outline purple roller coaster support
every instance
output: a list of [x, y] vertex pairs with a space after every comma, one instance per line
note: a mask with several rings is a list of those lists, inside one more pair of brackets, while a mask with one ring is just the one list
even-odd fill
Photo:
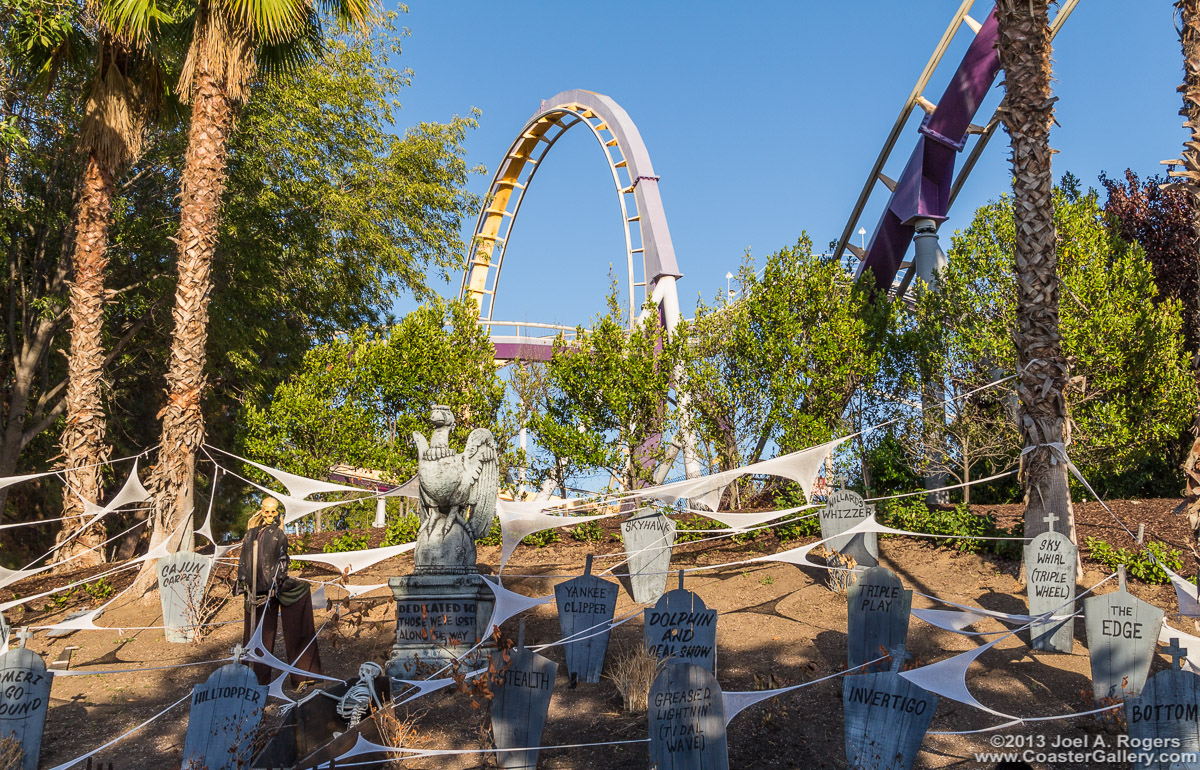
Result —
[[984, 97], [992, 87], [1000, 68], [995, 47], [998, 33], [994, 7], [979, 30], [933, 112], [926, 117], [919, 130], [921, 135], [874, 233], [858, 272], [871, 268], [877, 288], [887, 288], [894, 281], [914, 233], [916, 219], [929, 219], [940, 223], [947, 218], [955, 157], [965, 144], [967, 130]]

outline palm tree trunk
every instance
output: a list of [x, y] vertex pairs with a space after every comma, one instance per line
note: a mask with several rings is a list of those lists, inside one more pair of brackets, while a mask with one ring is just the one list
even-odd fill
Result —
[[104, 355], [102, 337], [105, 296], [104, 282], [107, 260], [106, 252], [112, 200], [115, 193], [114, 174], [91, 152], [85, 169], [79, 204], [76, 210], [75, 239], [73, 258], [74, 279], [70, 285], [70, 307], [71, 329], [66, 402], [66, 426], [59, 442], [66, 459], [66, 487], [64, 494], [64, 521], [55, 542], [60, 544], [75, 534], [71, 541], [55, 552], [54, 561], [58, 562], [86, 551], [75, 562], [84, 565], [104, 562], [103, 550], [89, 550], [105, 541], [105, 525], [99, 522], [76, 536], [85, 521], [84, 500], [101, 503], [103, 463], [110, 453], [105, 441], [106, 418], [102, 396]]
[[[1182, 178], [1182, 186], [1192, 200], [1194, 243], [1200, 243], [1200, 0], [1178, 0], [1175, 5], [1180, 17], [1180, 38], [1184, 63], [1184, 82], [1178, 89], [1183, 95], [1183, 105], [1180, 112], [1190, 133], [1180, 158], [1183, 162], [1183, 169], [1170, 171], [1170, 176]], [[1193, 374], [1196, 385], [1197, 405], [1192, 428], [1194, 442], [1184, 463], [1188, 518], [1194, 531], [1200, 532], [1200, 350], [1193, 353]], [[1193, 313], [1200, 318], [1200, 307]], [[1200, 285], [1200, 273], [1195, 279]]]
[[1069, 375], [1059, 332], [1059, 283], [1053, 213], [1050, 132], [1053, 121], [1048, 0], [998, 0], [997, 7], [999, 58], [1005, 73], [1006, 92], [1000, 114], [1012, 144], [1013, 198], [1016, 231], [1015, 268], [1017, 295], [1015, 342], [1018, 364], [1018, 426], [1024, 446], [1022, 473], [1025, 490], [1025, 535], [1030, 538], [1048, 530], [1046, 514], [1057, 514], [1073, 541], [1075, 534], [1066, 465], [1051, 445], [1065, 448], [1069, 440], [1069, 418], [1065, 395]]
[[[202, 399], [207, 384], [205, 369], [209, 301], [212, 288], [212, 267], [217, 236], [221, 197], [225, 183], [228, 140], [232, 131], [234, 110], [224, 85], [204, 60], [197, 64], [191, 95], [192, 115], [184, 168], [181, 179], [181, 224], [178, 237], [178, 281], [173, 312], [174, 328], [167, 377], [167, 402], [160, 413], [162, 428], [159, 455], [152, 479], [155, 506], [151, 547], [169, 538], [168, 551], [192, 547], [193, 533], [180, 527], [192, 514], [196, 454], [204, 439]], [[153, 581], [153, 565], [147, 566], [136, 583], [144, 591]]]

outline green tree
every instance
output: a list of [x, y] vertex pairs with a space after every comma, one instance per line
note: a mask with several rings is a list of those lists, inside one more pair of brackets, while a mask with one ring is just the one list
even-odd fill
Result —
[[[13, 475], [23, 454], [36, 455], [39, 469], [53, 452], [42, 435], [59, 420], [66, 405], [63, 396], [67, 383], [61, 357], [51, 354], [60, 341], [68, 311], [65, 294], [70, 272], [71, 214], [75, 201], [75, 183], [82, 167], [78, 153], [62, 151], [77, 142], [81, 95], [86, 93], [85, 67], [78, 66], [77, 48], [85, 43], [79, 4], [60, 0], [17, 0], [0, 4], [0, 245], [6, 264], [1, 278], [4, 333], [0, 342], [0, 476]], [[0, 490], [0, 518], [5, 512], [10, 489]]]
[[836, 261], [813, 254], [810, 240], [805, 235], [793, 246], [770, 255], [760, 273], [748, 254], [737, 276], [737, 302], [699, 303], [686, 356], [684, 386], [690, 398], [693, 425], [708, 454], [711, 470], [727, 470], [761, 460], [770, 448], [787, 453], [829, 440], [843, 428], [841, 416], [851, 395], [874, 378], [888, 317], [888, 306], [874, 297], [868, 282], [854, 282]]
[[[1073, 423], [1068, 454], [1098, 491], [1128, 494], [1160, 492], [1153, 484], [1169, 483], [1167, 457], [1188, 421], [1191, 400], [1188, 363], [1180, 301], [1158, 295], [1151, 265], [1141, 248], [1112, 236], [1095, 190], [1084, 193], [1069, 174], [1053, 192], [1059, 271], [1066, 300], [1061, 309], [1062, 346], [1073, 375], [1066, 397]], [[892, 403], [915, 399], [922, 375], [938, 366], [947, 373], [948, 395], [962, 394], [1017, 371], [1012, 334], [1016, 324], [1016, 289], [1010, 267], [1016, 243], [1012, 199], [1006, 196], [977, 210], [969, 228], [955, 235], [938, 293], [921, 293], [912, 308], [901, 308], [884, 369]], [[984, 470], [999, 470], [1017, 464], [1021, 444], [1014, 427], [1005, 426], [1004, 414], [1015, 411], [1009, 387], [986, 390], [951, 406], [941, 453], [943, 466], [965, 482], [978, 462]], [[915, 465], [921, 430], [915, 415], [907, 414], [905, 445]]]
[[320, 478], [326, 476], [333, 465], [342, 464], [381, 471], [387, 480], [400, 483], [415, 475], [417, 458], [412, 432], [429, 433], [429, 413], [433, 404], [449, 405], [458, 422], [451, 439], [461, 446], [471, 429], [484, 426], [492, 430], [503, 449], [513, 432], [504, 410], [504, 388], [495, 371], [494, 352], [472, 303], [435, 297], [404, 317], [385, 334], [362, 329], [314, 348], [305, 355], [302, 370], [279, 386], [265, 407], [248, 405], [244, 412], [245, 431], [242, 449], [254, 458], [292, 472]]
[[[385, 325], [397, 295], [427, 291], [418, 281], [425, 266], [403, 267], [427, 258], [430, 269], [449, 270], [462, 248], [455, 223], [477, 206], [465, 189], [470, 170], [462, 160], [462, 140], [473, 118], [395, 130], [396, 104], [408, 77], [389, 64], [402, 41], [389, 16], [371, 36], [349, 33], [329, 37], [322, 57], [296, 71], [255, 83], [255, 96], [241, 112], [232, 140], [226, 209], [218, 242], [206, 370], [211, 389], [203, 404], [209, 441], [234, 448], [243, 406], [266, 403], [280, 382], [300, 369], [306, 349], [347, 329]], [[14, 387], [0, 390], [0, 433], [16, 438], [8, 473], [41, 470], [58, 454], [53, 435], [62, 426], [66, 377], [65, 357], [52, 353], [67, 346], [66, 311], [74, 182], [84, 166], [75, 148], [88, 73], [85, 62], [61, 65], [51, 90], [15, 85], [10, 89], [18, 133], [5, 168], [0, 237], [8, 263], [2, 279], [10, 332], [0, 337], [0, 363]], [[164, 373], [170, 344], [174, 262], [171, 221], [179, 221], [178, 186], [187, 139], [186, 124], [172, 124], [149, 131], [145, 150], [117, 179], [108, 249], [104, 336], [108, 437], [116, 455], [133, 454], [157, 442], [163, 393], [146, 384]], [[58, 482], [12, 486], [8, 513], [24, 519], [62, 515]], [[0, 531], [5, 550], [46, 551], [49, 528], [29, 527]], [[225, 477], [217, 491], [231, 507], [243, 491]], [[143, 513], [113, 516], [112, 529], [126, 529]], [[26, 404], [24, 420], [7, 418], [16, 399]], [[121, 554], [132, 554], [140, 529], [121, 545]], [[198, 478], [202, 497], [211, 479]]]
[[553, 478], [565, 495], [569, 472], [601, 471], [610, 475], [612, 489], [627, 490], [651, 484], [669, 452], [663, 438], [671, 438], [678, 426], [677, 413], [669, 403], [673, 388], [672, 378], [687, 335], [686, 323], [677, 328], [674, 338], [670, 339], [654, 313], [649, 313], [631, 329], [623, 322], [629, 315], [617, 299], [617, 283], [613, 281], [608, 300], [608, 313], [596, 318], [590, 328], [579, 326], [572, 341], [560, 334], [546, 369], [546, 383], [538, 407], [532, 410], [528, 425], [538, 449], [533, 464], [535, 478]]

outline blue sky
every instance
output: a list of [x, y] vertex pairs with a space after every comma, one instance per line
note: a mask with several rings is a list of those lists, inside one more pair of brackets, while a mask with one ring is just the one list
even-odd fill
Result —
[[[418, 121], [443, 121], [476, 107], [482, 110], [479, 127], [467, 137], [468, 162], [488, 168], [470, 184], [482, 196], [501, 157], [541, 100], [573, 87], [605, 93], [619, 102], [637, 123], [655, 168], [683, 279], [678, 283], [682, 309], [690, 317], [698, 291], [711, 298], [748, 248], [760, 258], [808, 232], [819, 250], [839, 235], [883, 139], [956, 8], [958, 0], [721, 3], [713, 2], [495, 2], [414, 0], [399, 22], [412, 30], [397, 64], [414, 70], [413, 87], [403, 94], [397, 130]], [[1069, 170], [1094, 187], [1100, 172], [1160, 173], [1159, 159], [1177, 157], [1184, 136], [1176, 90], [1182, 71], [1171, 3], [1165, 0], [1082, 0], [1055, 41], [1057, 121], [1052, 137], [1056, 177]], [[610, 263], [623, 275], [624, 239], [617, 200], [600, 150], [589, 132], [564, 136], [538, 171], [512, 232], [494, 319], [576, 324], [603, 310]], [[1000, 131], [970, 178], [941, 233], [965, 226], [975, 208], [1009, 189], [1007, 135]], [[972, 36], [963, 27], [925, 94], [935, 102]], [[897, 177], [915, 139], [919, 110], [902, 136], [887, 172]], [[871, 231], [887, 198], [881, 184], [860, 223]], [[981, 123], [1000, 99], [999, 86], [980, 111]], [[971, 15], [983, 19], [991, 0], [978, 0]], [[452, 297], [460, 285], [457, 273], [441, 292]]]

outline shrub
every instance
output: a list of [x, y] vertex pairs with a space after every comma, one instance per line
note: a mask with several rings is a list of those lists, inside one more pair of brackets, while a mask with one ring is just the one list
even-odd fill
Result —
[[[1142, 551], [1133, 551], [1122, 548], [1114, 548], [1104, 540], [1092, 537], [1086, 537], [1085, 544], [1090, 553], [1091, 558], [1105, 565], [1109, 570], [1114, 571], [1121, 565], [1125, 565], [1128, 575], [1149, 584], [1164, 584], [1169, 582], [1169, 577], [1160, 565], [1151, 559], [1149, 554]], [[1148, 541], [1145, 548], [1159, 561], [1177, 574], [1183, 567], [1181, 551], [1171, 549], [1164, 543], [1157, 541]]]
[[781, 524], [774, 527], [775, 535], [784, 543], [804, 537], [819, 535], [820, 531], [819, 517], [809, 512], [791, 514], [783, 519]]
[[502, 545], [502, 533], [499, 518], [497, 517], [493, 519], [489, 534], [477, 541], [480, 545], [497, 546]]
[[641, 713], [647, 710], [650, 689], [654, 681], [665, 665], [665, 661], [659, 660], [655, 654], [644, 647], [640, 646], [622, 652], [615, 657], [603, 675], [613, 681], [622, 697], [625, 710], [630, 713]]
[[540, 548], [555, 543], [561, 542], [561, 534], [558, 528], [551, 528], [530, 534], [522, 540], [522, 544]]
[[391, 546], [415, 541], [420, 524], [419, 516], [414, 515], [394, 517], [388, 523], [386, 534], [382, 546]]
[[705, 530], [720, 528], [724, 526], [705, 517], [696, 515], [677, 520], [677, 528], [676, 543], [682, 543], [700, 540], [708, 537], [711, 533], [702, 531]]
[[310, 552], [312, 532], [306, 532], [294, 539], [289, 539], [288, 548], [287, 550], [289, 555], [298, 555]]
[[369, 537], [365, 534], [356, 534], [352, 532], [348, 532], [330, 541], [322, 550], [326, 553], [334, 553], [364, 550], [368, 548], [369, 542]]
[[744, 544], [756, 540], [762, 530], [754, 529], [753, 530], [745, 531], [734, 534], [731, 536], [731, 540], [737, 544]]
[[571, 537], [578, 542], [591, 543], [595, 543], [599, 542], [603, 539], [604, 533], [599, 523], [593, 520], [581, 523], [570, 529], [570, 533]]
[[1011, 531], [998, 526], [990, 515], [973, 514], [966, 505], [960, 504], [949, 510], [929, 508], [919, 496], [885, 501], [880, 504], [878, 519], [889, 526], [899, 529], [933, 535], [944, 535], [945, 539], [934, 539], [934, 545], [953, 547], [963, 553], [991, 553], [1008, 558], [1018, 558], [1021, 553], [1021, 540], [980, 540], [963, 538], [986, 537], [1020, 537], [1024, 527], [1019, 525]]
[[83, 585], [85, 591], [93, 598], [97, 600], [102, 600], [108, 598], [115, 592], [115, 587], [105, 578], [101, 578], [97, 580]]

